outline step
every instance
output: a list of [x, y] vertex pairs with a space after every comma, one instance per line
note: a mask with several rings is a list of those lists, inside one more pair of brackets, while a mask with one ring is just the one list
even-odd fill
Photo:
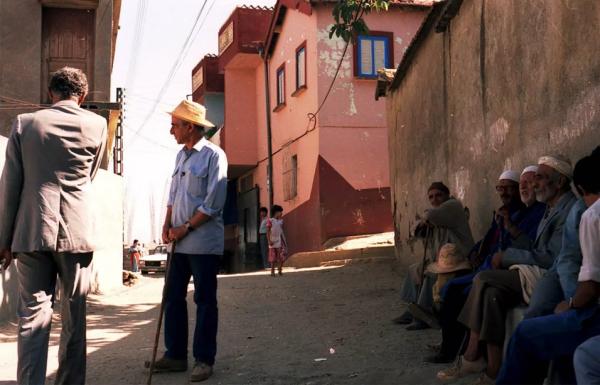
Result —
[[312, 252], [301, 252], [293, 254], [290, 258], [288, 258], [284, 265], [288, 267], [301, 268], [314, 267], [318, 267], [325, 263], [333, 261], [343, 261], [359, 259], [383, 257], [394, 258], [395, 249], [394, 246], [376, 246], [367, 248], [344, 250], [328, 250]]

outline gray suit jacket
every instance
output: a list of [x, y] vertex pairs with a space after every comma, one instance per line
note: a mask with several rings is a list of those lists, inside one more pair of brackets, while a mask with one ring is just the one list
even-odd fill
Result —
[[570, 190], [562, 196], [554, 207], [548, 208], [544, 217], [538, 226], [537, 235], [532, 250], [509, 248], [505, 250], [502, 260], [502, 266], [507, 268], [517, 264], [536, 265], [546, 269], [550, 268], [561, 250], [562, 244], [564, 227], [566, 219], [573, 205], [576, 203], [577, 199]]
[[6, 160], [0, 181], [0, 248], [11, 248], [12, 252], [50, 251], [79, 253], [93, 251], [93, 221], [91, 199], [91, 182], [99, 166], [106, 142], [107, 129], [106, 120], [99, 115], [81, 108], [74, 101], [61, 101], [48, 108], [32, 113], [18, 115], [13, 125], [6, 151]]

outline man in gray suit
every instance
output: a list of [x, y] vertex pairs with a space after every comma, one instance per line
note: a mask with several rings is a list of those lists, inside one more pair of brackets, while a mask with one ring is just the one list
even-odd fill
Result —
[[93, 229], [91, 183], [98, 169], [106, 142], [107, 127], [105, 118], [79, 107], [89, 90], [85, 74], [77, 69], [65, 67], [52, 74], [48, 90], [53, 104], [50, 108], [16, 116], [6, 149], [6, 161], [0, 181], [0, 254], [5, 269], [15, 256], [19, 288], [18, 309], [19, 322], [17, 383], [22, 384], [44, 384], [45, 378], [49, 336], [57, 275], [61, 284], [61, 314], [63, 326], [59, 345], [59, 366], [55, 384], [85, 384], [86, 353], [86, 301], [94, 246], [92, 240]]

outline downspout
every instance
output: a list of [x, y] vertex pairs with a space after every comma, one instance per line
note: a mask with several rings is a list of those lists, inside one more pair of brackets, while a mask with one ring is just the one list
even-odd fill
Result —
[[269, 73], [269, 62], [268, 57], [265, 51], [265, 47], [261, 44], [258, 48], [260, 56], [262, 56], [264, 63], [265, 93], [266, 120], [267, 130], [267, 149], [268, 153], [267, 155], [268, 163], [267, 167], [268, 177], [269, 213], [274, 204], [273, 183], [273, 170], [272, 147], [271, 122], [271, 111]]

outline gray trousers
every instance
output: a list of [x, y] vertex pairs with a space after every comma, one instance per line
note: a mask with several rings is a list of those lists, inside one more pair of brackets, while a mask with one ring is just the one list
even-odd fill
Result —
[[419, 290], [420, 273], [422, 270], [422, 262], [409, 265], [407, 274], [402, 286], [400, 294], [403, 301], [407, 303], [416, 303], [429, 310], [431, 310], [433, 305], [433, 292], [432, 288], [436, 281], [438, 275], [427, 273], [424, 276], [422, 288]]
[[70, 253], [32, 252], [30, 253], [18, 253], [16, 263], [19, 291], [18, 316], [19, 320], [18, 335], [18, 357], [17, 380], [19, 385], [45, 384], [49, 339], [57, 275], [61, 286], [61, 309], [62, 329], [59, 348], [59, 364], [55, 384], [84, 384], [86, 369], [86, 299], [90, 284], [92, 253], [74, 254]]
[[508, 310], [512, 309], [522, 302], [522, 292], [519, 274], [517, 270], [486, 270], [478, 273], [475, 277], [466, 302], [457, 320], [480, 335], [480, 341], [502, 346], [505, 336], [505, 323]]

